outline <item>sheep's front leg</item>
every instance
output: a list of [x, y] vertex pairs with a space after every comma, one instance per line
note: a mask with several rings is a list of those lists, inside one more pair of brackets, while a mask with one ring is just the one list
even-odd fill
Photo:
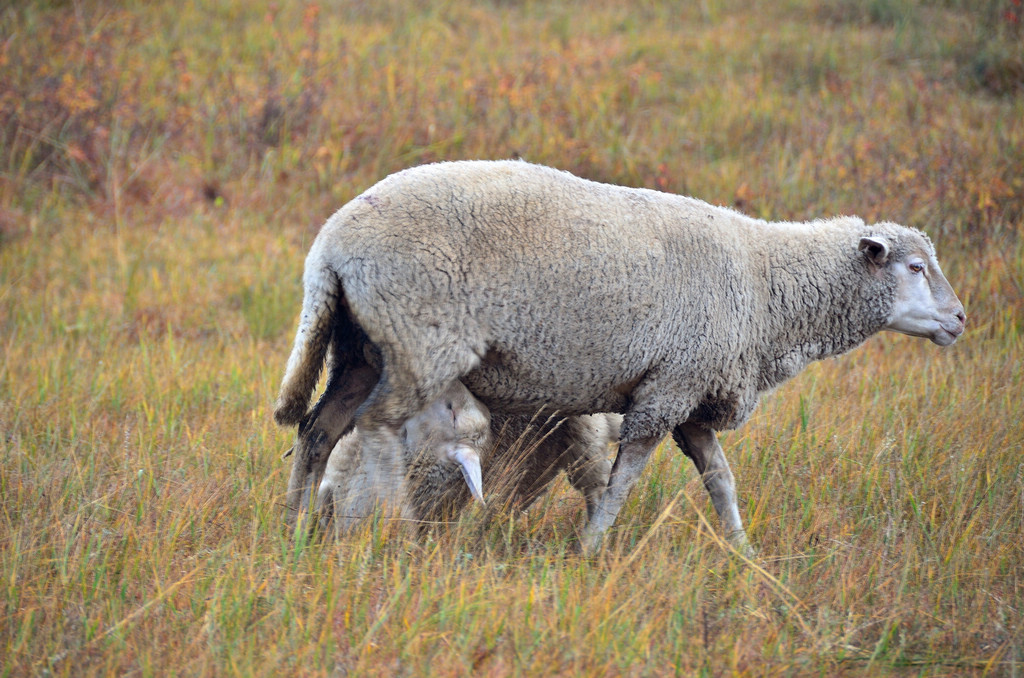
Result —
[[640, 476], [645, 467], [650, 456], [661, 440], [660, 436], [626, 442], [622, 442], [611, 472], [608, 486], [599, 499], [583, 532], [581, 540], [585, 553], [593, 553], [600, 545], [604, 534], [614, 522], [629, 492]]
[[734, 477], [714, 431], [694, 423], [687, 422], [676, 427], [673, 432], [673, 437], [681, 449], [694, 463], [711, 498], [728, 540], [743, 556], [752, 557], [755, 553], [749, 542], [738, 511]]

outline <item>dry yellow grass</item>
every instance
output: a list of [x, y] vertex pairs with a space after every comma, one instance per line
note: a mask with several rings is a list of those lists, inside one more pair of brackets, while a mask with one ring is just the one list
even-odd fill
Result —
[[[615, 675], [826, 674], [1019, 675], [1024, 668], [1024, 408], [1021, 404], [1024, 308], [1024, 105], [1019, 4], [898, 0], [755, 3], [565, 2], [199, 3], [123, 6], [87, 1], [0, 8], [0, 675]], [[626, 506], [605, 552], [590, 561], [573, 553], [583, 503], [561, 484], [529, 514], [481, 523], [475, 512], [430, 539], [413, 539], [382, 522], [333, 545], [295, 543], [281, 526], [289, 433], [272, 425], [269, 408], [287, 355], [299, 304], [302, 259], [321, 222], [338, 206], [391, 171], [430, 160], [517, 155], [600, 180], [681, 192], [778, 220], [844, 213], [904, 222], [930, 231], [969, 316], [968, 333], [947, 351], [900, 336], [880, 336], [846, 357], [817, 364], [766, 398], [751, 422], [722, 438], [739, 483], [742, 511], [763, 558], [746, 568], [728, 556], [711, 530], [716, 521], [689, 464], [665, 444]]]

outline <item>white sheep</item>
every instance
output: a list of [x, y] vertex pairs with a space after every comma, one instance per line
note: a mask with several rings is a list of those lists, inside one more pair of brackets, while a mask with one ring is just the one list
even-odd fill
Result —
[[[306, 258], [303, 312], [275, 410], [279, 424], [301, 423], [288, 500], [293, 512], [336, 441], [356, 420], [363, 449], [381, 455], [398, 445], [398, 428], [458, 379], [492, 409], [530, 414], [542, 408], [566, 414], [622, 412], [621, 443], [608, 486], [582, 534], [585, 549], [596, 549], [658, 442], [669, 432], [698, 468], [727, 534], [738, 547], [749, 548], [736, 503], [733, 477], [714, 432], [744, 423], [762, 393], [795, 374], [812, 361], [846, 352], [883, 328], [927, 338], [940, 345], [951, 345], [964, 330], [964, 309], [940, 270], [930, 241], [920, 231], [890, 223], [870, 225], [851, 217], [804, 223], [765, 222], [691, 198], [591, 182], [560, 171], [516, 161], [473, 161], [428, 165], [390, 175], [339, 210], [324, 226]], [[311, 412], [306, 408], [330, 347], [330, 371], [327, 389]]]
[[[460, 382], [455, 382], [442, 396], [404, 424], [400, 431], [402, 457], [383, 465], [378, 454], [363, 455], [357, 427], [341, 438], [331, 453], [315, 499], [315, 508], [322, 531], [332, 524], [337, 531], [344, 531], [378, 507], [423, 527], [452, 519], [470, 500], [471, 494], [483, 503], [479, 475], [461, 464], [462, 478], [455, 465], [439, 462], [441, 458], [452, 460], [465, 456], [483, 460], [483, 471], [490, 479], [503, 478], [504, 492], [497, 493], [500, 503], [510, 499], [519, 509], [525, 509], [541, 494], [559, 471], [566, 471], [570, 484], [584, 495], [589, 515], [606, 486], [611, 467], [608, 447], [617, 441], [620, 418], [616, 415], [581, 416], [537, 422], [522, 416], [498, 416], [492, 424], [487, 407], [475, 399]], [[392, 464], [401, 468], [402, 473], [388, 472]], [[395, 475], [402, 475], [402, 484], [394, 485]]]

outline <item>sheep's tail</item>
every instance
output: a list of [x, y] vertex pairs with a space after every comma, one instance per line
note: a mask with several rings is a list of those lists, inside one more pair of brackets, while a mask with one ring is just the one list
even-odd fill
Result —
[[311, 266], [308, 261], [304, 278], [304, 300], [294, 345], [286, 369], [274, 410], [274, 419], [280, 426], [298, 425], [308, 412], [310, 397], [315, 389], [331, 343], [334, 328], [340, 319], [335, 316], [340, 311], [348, 315], [347, 305], [344, 301], [340, 279], [334, 270], [324, 264]]

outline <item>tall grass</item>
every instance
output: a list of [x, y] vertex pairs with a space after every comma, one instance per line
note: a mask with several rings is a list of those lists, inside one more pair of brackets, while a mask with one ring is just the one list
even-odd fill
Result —
[[[1016, 3], [902, 2], [673, 3], [467, 2], [109, 4], [85, 0], [68, 4], [36, 2], [0, 9], [0, 653], [3, 675], [314, 675], [369, 674], [608, 675], [831, 674], [1019, 675], [1023, 668], [1024, 476], [1021, 416], [1024, 299], [1024, 105], [1013, 64], [1021, 58]], [[336, 544], [294, 542], [281, 523], [289, 432], [275, 428], [269, 413], [299, 306], [302, 259], [321, 222], [339, 205], [393, 170], [436, 159], [516, 157], [563, 167], [590, 178], [685, 193], [775, 220], [848, 213], [925, 227], [968, 311], [968, 333], [945, 351], [899, 335], [878, 337], [844, 358], [817, 364], [767, 397], [747, 426], [721, 436], [739, 483], [743, 514], [762, 556], [754, 567], [730, 559], [714, 532], [714, 514], [690, 465], [666, 442], [633, 494], [601, 555], [585, 560], [574, 552], [583, 503], [561, 482], [526, 516], [499, 512], [484, 524], [476, 511], [422, 539], [380, 519]]]

